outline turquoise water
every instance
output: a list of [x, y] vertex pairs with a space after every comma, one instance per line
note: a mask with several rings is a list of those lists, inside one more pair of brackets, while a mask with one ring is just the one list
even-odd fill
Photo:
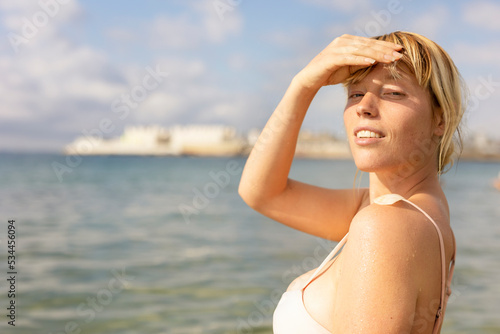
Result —
[[[271, 318], [277, 299], [294, 277], [317, 266], [335, 244], [290, 229], [259, 215], [247, 207], [236, 193], [244, 158], [219, 158], [89, 157], [67, 164], [64, 156], [0, 154], [0, 296], [0, 333], [58, 334], [63, 333], [143, 333], [271, 333]], [[458, 244], [458, 257], [454, 283], [442, 333], [499, 333], [500, 287], [500, 192], [493, 189], [490, 183], [500, 169], [500, 164], [460, 162], [458, 166], [442, 178], [452, 211], [452, 221]], [[351, 161], [296, 160], [292, 170], [292, 178], [329, 187], [352, 187], [355, 169]], [[16, 270], [16, 328], [7, 325], [8, 288], [7, 275], [7, 223], [8, 219], [16, 219]], [[60, 182], [52, 165], [54, 161], [67, 166]]]

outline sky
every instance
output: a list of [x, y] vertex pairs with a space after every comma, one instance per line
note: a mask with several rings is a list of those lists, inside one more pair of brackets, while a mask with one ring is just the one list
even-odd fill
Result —
[[[163, 0], [120, 1], [80, 0], [1, 0], [0, 5], [0, 77], [0, 151], [60, 152], [64, 146], [80, 136], [117, 137], [126, 126], [155, 124], [166, 127], [178, 124], [220, 124], [233, 126], [243, 134], [251, 128], [262, 128], [278, 103], [294, 75], [335, 38], [345, 33], [364, 36], [378, 35], [397, 30], [412, 31], [425, 35], [440, 44], [453, 58], [469, 88], [469, 109], [466, 115], [466, 133], [484, 135], [500, 140], [500, 0], [459, 1], [414, 0], [286, 0]], [[343, 87], [323, 87], [313, 101], [302, 128], [345, 136], [342, 118], [345, 100]]]

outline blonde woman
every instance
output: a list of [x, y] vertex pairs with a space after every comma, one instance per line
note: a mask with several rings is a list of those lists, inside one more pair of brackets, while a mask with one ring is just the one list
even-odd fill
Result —
[[[238, 191], [248, 205], [264, 215], [295, 229], [340, 243], [318, 268], [302, 275], [292, 282], [278, 304], [273, 317], [273, 328], [275, 334], [382, 333], [439, 333], [449, 295], [456, 248], [450, 221], [449, 208], [438, 177], [451, 164], [456, 145], [460, 140], [458, 131], [464, 108], [460, 75], [447, 53], [434, 42], [420, 35], [406, 32], [395, 32], [380, 37], [368, 38], [346, 35], [337, 38], [294, 77], [286, 93], [269, 120], [247, 161]], [[347, 101], [344, 113], [344, 124], [357, 169], [369, 173], [369, 189], [328, 189], [302, 183], [288, 178], [300, 127], [311, 102], [321, 86], [344, 84], [347, 91]]]

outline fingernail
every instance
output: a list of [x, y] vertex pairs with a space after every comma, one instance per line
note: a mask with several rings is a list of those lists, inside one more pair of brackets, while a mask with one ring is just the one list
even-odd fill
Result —
[[386, 60], [395, 61], [396, 59], [393, 55], [385, 54], [384, 57]]
[[373, 64], [375, 63], [375, 60], [370, 58], [365, 58], [365, 61], [370, 63]]
[[401, 53], [394, 51], [393, 53], [394, 57], [399, 58], [401, 58], [403, 55]]

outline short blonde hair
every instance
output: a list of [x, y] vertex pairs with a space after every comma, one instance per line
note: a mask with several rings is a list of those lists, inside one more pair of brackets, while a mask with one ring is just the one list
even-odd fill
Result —
[[[438, 150], [438, 173], [441, 174], [450, 169], [444, 169], [448, 164], [451, 169], [455, 159], [455, 155], [459, 155], [462, 149], [461, 123], [466, 105], [466, 89], [462, 78], [456, 66], [446, 51], [433, 41], [421, 35], [414, 33], [398, 31], [381, 36], [373, 37], [373, 39], [392, 42], [403, 46], [403, 57], [389, 67], [393, 76], [398, 77], [397, 64], [404, 64], [412, 73], [421, 87], [429, 91], [432, 100], [434, 116], [439, 111], [445, 123], [443, 135], [440, 139]], [[354, 72], [344, 83], [346, 87], [357, 82], [366, 76], [375, 66], [371, 66]]]

